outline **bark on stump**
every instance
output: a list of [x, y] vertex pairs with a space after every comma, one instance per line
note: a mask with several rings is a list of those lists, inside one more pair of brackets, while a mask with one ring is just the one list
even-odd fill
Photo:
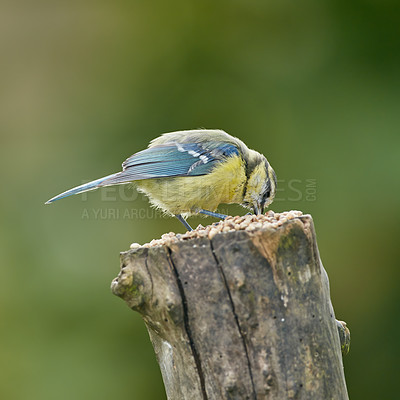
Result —
[[349, 338], [345, 325], [337, 323], [330, 299], [328, 278], [320, 260], [312, 218], [306, 215], [284, 221], [280, 226], [265, 224], [257, 229], [216, 233], [212, 230], [204, 237], [197, 237], [187, 240], [166, 240], [163, 245], [137, 248], [121, 254], [121, 272], [112, 284], [113, 293], [124, 299], [131, 308], [141, 314], [147, 327], [161, 369], [168, 400], [231, 399], [290, 399], [337, 400], [348, 399], [342, 361], [340, 333], [345, 351]]

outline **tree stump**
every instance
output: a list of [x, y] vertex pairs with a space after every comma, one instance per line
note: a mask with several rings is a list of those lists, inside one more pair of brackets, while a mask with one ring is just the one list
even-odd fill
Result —
[[229, 399], [290, 399], [337, 400], [348, 399], [342, 361], [341, 347], [348, 351], [349, 335], [345, 324], [336, 321], [330, 299], [328, 278], [320, 260], [312, 217], [294, 211], [280, 214], [269, 213], [261, 216], [229, 217], [225, 221], [181, 235], [170, 234], [145, 246], [134, 245], [132, 250], [121, 253], [121, 271], [112, 284], [113, 293], [123, 298], [130, 307], [141, 314], [147, 327], [162, 374], [168, 399], [172, 400]]

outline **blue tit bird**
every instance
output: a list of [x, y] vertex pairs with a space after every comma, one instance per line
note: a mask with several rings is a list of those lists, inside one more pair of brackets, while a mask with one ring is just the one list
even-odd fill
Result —
[[152, 205], [170, 215], [177, 217], [189, 231], [193, 228], [185, 221], [189, 215], [202, 214], [222, 219], [227, 216], [216, 212], [218, 205], [222, 203], [230, 204], [235, 203], [252, 210], [259, 215], [274, 199], [277, 181], [275, 173], [265, 156], [249, 148], [240, 140], [221, 130], [211, 130], [201, 129], [166, 133], [151, 141], [147, 149], [134, 154], [123, 162], [121, 171], [73, 188], [54, 197], [45, 203], [48, 204], [71, 195], [89, 191], [106, 186], [135, 183], [138, 190], [148, 197]]

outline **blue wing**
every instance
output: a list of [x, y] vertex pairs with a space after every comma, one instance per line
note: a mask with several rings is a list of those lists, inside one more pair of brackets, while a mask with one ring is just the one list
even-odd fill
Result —
[[229, 157], [239, 154], [238, 148], [231, 144], [227, 144], [207, 143], [207, 145], [194, 143], [172, 143], [152, 147], [137, 153], [128, 158], [122, 165], [123, 171], [114, 175], [100, 184], [103, 186], [113, 184], [118, 184], [138, 180], [156, 178], [179, 176], [195, 176], [204, 175], [210, 173], [217, 164]]
[[186, 143], [182, 144], [176, 143], [171, 143], [153, 146], [137, 153], [128, 158], [122, 165], [123, 171], [107, 176], [71, 189], [56, 196], [46, 202], [48, 204], [68, 196], [94, 190], [100, 187], [126, 183], [138, 180], [156, 178], [180, 176], [198, 176], [210, 173], [215, 166], [227, 158], [235, 155], [239, 155], [239, 150], [235, 145], [231, 144], [216, 142], [209, 142], [205, 143]]

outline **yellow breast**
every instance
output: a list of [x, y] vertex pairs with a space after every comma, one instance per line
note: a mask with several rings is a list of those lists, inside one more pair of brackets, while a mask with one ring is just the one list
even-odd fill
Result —
[[245, 168], [242, 160], [239, 156], [229, 157], [227, 161], [220, 164], [209, 174], [200, 176], [184, 177], [173, 177], [152, 179], [137, 181], [138, 190], [144, 192], [149, 198], [152, 204], [157, 207], [170, 214], [195, 214], [199, 208], [214, 212], [220, 203], [241, 203], [243, 199], [243, 191], [246, 180]]

